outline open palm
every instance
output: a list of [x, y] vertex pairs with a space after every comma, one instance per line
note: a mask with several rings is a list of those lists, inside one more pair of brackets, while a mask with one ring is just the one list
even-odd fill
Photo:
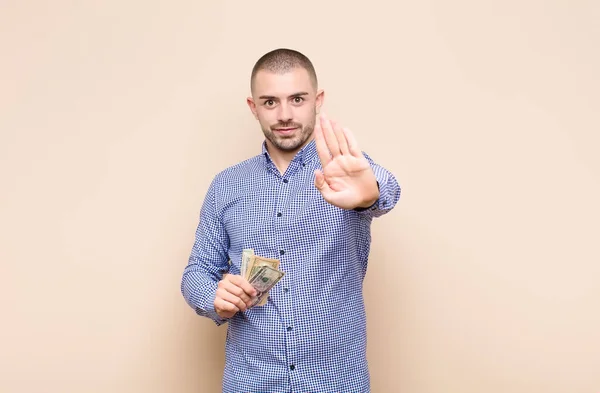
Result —
[[355, 139], [350, 131], [321, 115], [315, 126], [315, 140], [318, 153], [323, 170], [315, 170], [315, 185], [327, 202], [344, 209], [353, 209], [359, 207], [368, 207], [376, 201], [379, 195], [376, 178], [369, 163], [359, 148]]

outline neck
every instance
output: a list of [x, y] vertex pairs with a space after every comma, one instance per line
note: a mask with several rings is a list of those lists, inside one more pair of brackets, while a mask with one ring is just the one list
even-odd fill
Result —
[[289, 165], [298, 152], [309, 143], [312, 141], [312, 136], [302, 145], [296, 149], [291, 151], [284, 151], [277, 148], [273, 145], [267, 139], [267, 149], [272, 160], [279, 171], [283, 175], [289, 166]]

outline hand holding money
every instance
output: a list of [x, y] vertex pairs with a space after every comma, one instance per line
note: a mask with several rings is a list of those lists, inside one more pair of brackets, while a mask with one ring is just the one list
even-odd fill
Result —
[[241, 269], [241, 275], [258, 291], [258, 295], [254, 297], [250, 307], [257, 305], [261, 306], [267, 303], [269, 290], [283, 277], [284, 273], [279, 270], [280, 261], [276, 259], [262, 257], [254, 254], [254, 249], [244, 249], [242, 254]]
[[218, 284], [214, 304], [215, 311], [222, 318], [230, 318], [239, 311], [244, 311], [253, 305], [256, 298], [260, 293], [242, 276], [238, 275], [226, 274]]
[[257, 293], [251, 300], [250, 307], [257, 305], [264, 305], [268, 298], [268, 293], [271, 288], [283, 277], [284, 273], [268, 265], [264, 265], [259, 267], [254, 275], [250, 278], [249, 282], [255, 289]]

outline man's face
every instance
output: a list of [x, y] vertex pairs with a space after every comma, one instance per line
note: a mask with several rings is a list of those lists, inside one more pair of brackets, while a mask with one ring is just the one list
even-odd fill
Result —
[[323, 98], [323, 91], [316, 91], [306, 70], [298, 67], [282, 74], [261, 70], [255, 76], [252, 98], [248, 98], [248, 104], [259, 123], [264, 134], [269, 148], [275, 148], [285, 152], [294, 152], [303, 147], [313, 134], [316, 118], [317, 109], [321, 106]]

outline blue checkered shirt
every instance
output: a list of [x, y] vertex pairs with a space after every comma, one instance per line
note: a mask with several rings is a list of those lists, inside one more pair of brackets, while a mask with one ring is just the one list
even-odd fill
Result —
[[[370, 378], [366, 354], [366, 318], [362, 288], [367, 266], [371, 240], [370, 227], [373, 219], [390, 211], [400, 199], [400, 187], [394, 176], [363, 153], [372, 166], [380, 188], [380, 198], [370, 209], [344, 210], [326, 202], [314, 185], [314, 170], [321, 167], [314, 140], [297, 153], [285, 173], [281, 175], [272, 161], [263, 141], [261, 154], [223, 170], [211, 182], [200, 212], [200, 217], [189, 261], [183, 272], [181, 291], [187, 303], [200, 315], [212, 319], [216, 325], [227, 324], [225, 351], [226, 358], [222, 384], [223, 392], [247, 393], [254, 392], [311, 392], [359, 393], [370, 391]], [[270, 290], [267, 304], [239, 312], [229, 319], [222, 319], [216, 314], [213, 304], [218, 283], [223, 273], [240, 274], [241, 253], [244, 248], [253, 248], [256, 255], [280, 259], [280, 270], [285, 272], [283, 279]]]

